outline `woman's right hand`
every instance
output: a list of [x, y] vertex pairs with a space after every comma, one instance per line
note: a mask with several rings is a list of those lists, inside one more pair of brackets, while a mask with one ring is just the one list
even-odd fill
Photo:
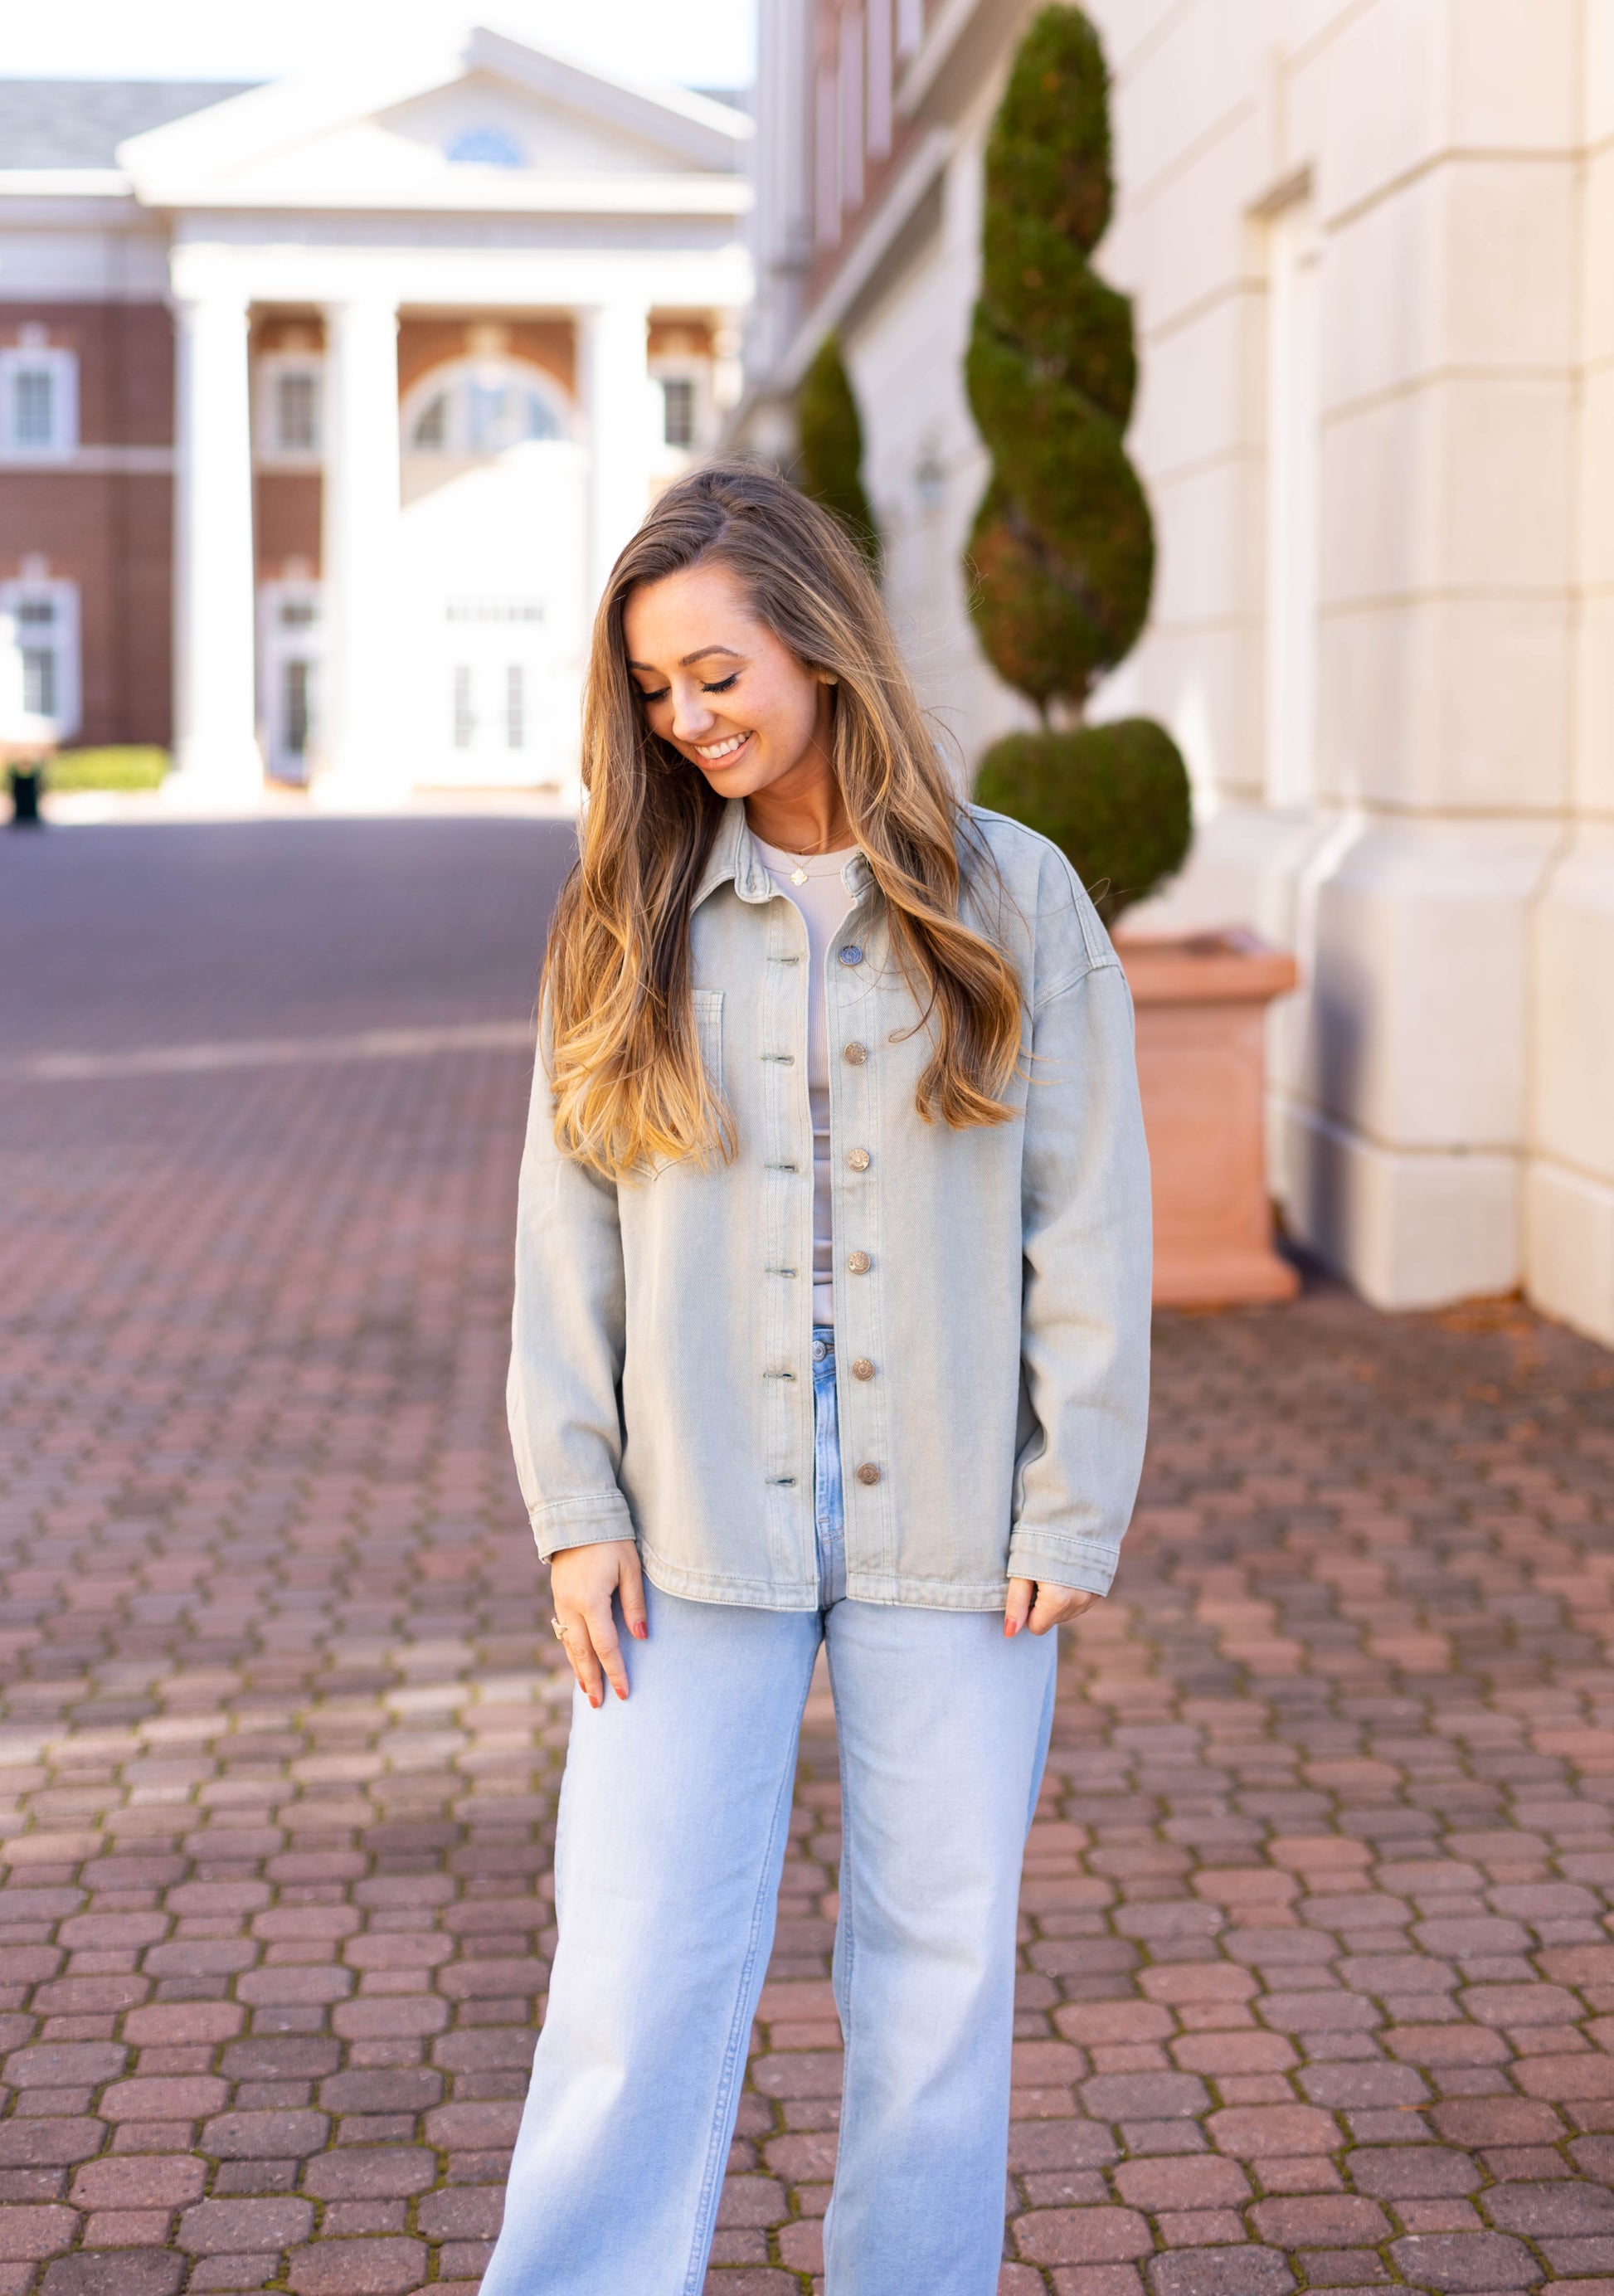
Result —
[[619, 1598], [624, 1623], [635, 1639], [645, 1639], [648, 1631], [642, 1570], [635, 1541], [621, 1539], [563, 1549], [551, 1562], [553, 1609], [563, 1632], [563, 1644], [578, 1685], [596, 1710], [604, 1701], [603, 1675], [621, 1701], [628, 1698], [629, 1687], [613, 1614], [613, 1597]]

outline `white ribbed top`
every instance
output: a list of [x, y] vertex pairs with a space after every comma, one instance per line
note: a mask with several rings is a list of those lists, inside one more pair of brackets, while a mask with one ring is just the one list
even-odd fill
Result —
[[800, 857], [754, 840], [776, 890], [793, 901], [806, 922], [809, 947], [809, 992], [807, 1076], [814, 1137], [813, 1314], [815, 1325], [833, 1323], [832, 1226], [825, 964], [839, 928], [852, 904], [841, 877], [854, 846], [832, 853]]

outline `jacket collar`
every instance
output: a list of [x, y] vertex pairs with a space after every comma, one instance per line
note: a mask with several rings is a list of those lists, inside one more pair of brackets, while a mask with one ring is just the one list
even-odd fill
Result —
[[[732, 881], [741, 899], [752, 903], [765, 903], [774, 895], [773, 882], [747, 823], [743, 800], [729, 800], [692, 904], [692, 913], [722, 883]], [[850, 898], [858, 899], [874, 884], [873, 874], [861, 850], [851, 852], [840, 874]]]

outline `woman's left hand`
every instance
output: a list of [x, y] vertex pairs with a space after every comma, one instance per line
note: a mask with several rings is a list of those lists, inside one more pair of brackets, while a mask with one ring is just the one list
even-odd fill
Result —
[[1056, 1625], [1074, 1621], [1102, 1598], [1091, 1591], [1013, 1577], [1009, 1580], [1004, 1629], [1005, 1636], [1012, 1636], [1028, 1625], [1032, 1634], [1042, 1635]]

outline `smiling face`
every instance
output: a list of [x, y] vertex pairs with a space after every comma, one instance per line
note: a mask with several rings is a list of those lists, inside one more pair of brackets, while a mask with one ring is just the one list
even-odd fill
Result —
[[721, 564], [699, 564], [631, 591], [622, 614], [631, 676], [642, 695], [651, 729], [703, 774], [716, 792], [725, 800], [767, 793], [775, 806], [831, 798], [840, 811], [830, 760], [830, 688], [828, 680], [806, 667], [756, 617], [741, 583]]

